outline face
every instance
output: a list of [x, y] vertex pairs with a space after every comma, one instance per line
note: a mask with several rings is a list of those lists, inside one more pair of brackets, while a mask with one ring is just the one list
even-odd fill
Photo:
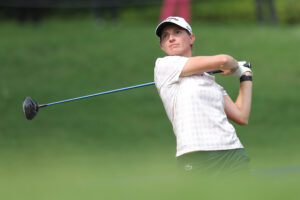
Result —
[[167, 55], [172, 56], [180, 56], [191, 57], [192, 55], [192, 46], [195, 40], [195, 36], [193, 34], [191, 35], [184, 29], [181, 28], [175, 25], [168, 25], [162, 30], [161, 35], [161, 39], [160, 46], [161, 48]]

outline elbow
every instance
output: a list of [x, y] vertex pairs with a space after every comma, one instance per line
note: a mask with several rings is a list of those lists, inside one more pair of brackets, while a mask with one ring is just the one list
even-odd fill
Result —
[[249, 121], [248, 122], [248, 118], [241, 118], [237, 123], [242, 126], [247, 126]]
[[242, 121], [238, 124], [242, 126], [247, 126], [248, 124], [248, 120], [246, 121]]

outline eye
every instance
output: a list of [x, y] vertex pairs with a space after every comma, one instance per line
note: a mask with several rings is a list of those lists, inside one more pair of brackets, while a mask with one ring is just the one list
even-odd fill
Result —
[[161, 36], [162, 41], [163, 40], [167, 38], [168, 36], [168, 34], [167, 33], [163, 33]]
[[176, 35], [181, 34], [181, 30], [176, 30], [176, 32], [174, 33], [178, 34]]

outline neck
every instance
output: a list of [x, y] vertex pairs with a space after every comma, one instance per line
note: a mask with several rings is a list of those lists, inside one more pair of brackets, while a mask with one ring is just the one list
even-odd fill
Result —
[[193, 53], [191, 49], [190, 51], [179, 53], [181, 54], [177, 54], [173, 55], [167, 54], [169, 56], [179, 56], [188, 57], [192, 57], [193, 55]]
[[193, 52], [192, 51], [188, 51], [188, 52], [183, 53], [178, 56], [188, 57], [192, 57], [193, 56]]

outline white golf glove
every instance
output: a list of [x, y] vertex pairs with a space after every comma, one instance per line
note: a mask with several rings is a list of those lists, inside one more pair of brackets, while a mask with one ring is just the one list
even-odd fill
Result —
[[248, 63], [245, 61], [239, 61], [238, 64], [239, 65], [237, 69], [236, 68], [235, 72], [231, 73], [235, 76], [240, 77], [246, 72], [250, 72], [252, 73], [251, 69], [247, 67], [244, 66], [244, 64]]

